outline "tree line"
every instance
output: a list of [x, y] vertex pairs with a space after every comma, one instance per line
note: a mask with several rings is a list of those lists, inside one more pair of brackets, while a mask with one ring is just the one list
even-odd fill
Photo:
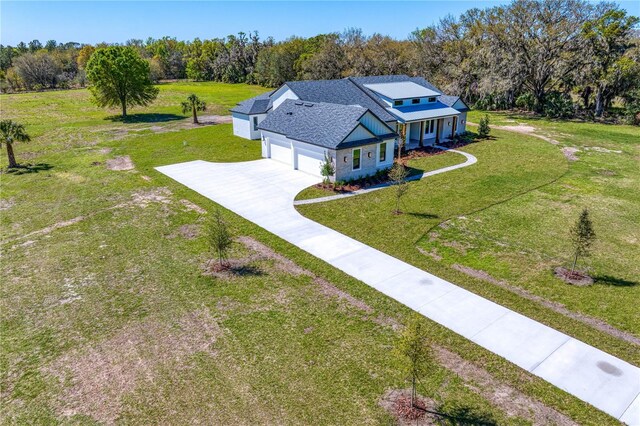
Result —
[[[448, 16], [434, 25], [413, 31], [404, 41], [379, 34], [366, 35], [359, 29], [348, 29], [341, 33], [323, 34], [308, 38], [294, 37], [278, 42], [271, 38], [261, 39], [257, 33], [244, 33], [216, 39], [181, 41], [168, 36], [161, 39], [131, 40], [125, 43], [149, 63], [150, 77], [153, 81], [180, 79], [258, 84], [274, 88], [288, 80], [327, 79], [366, 75], [405, 74], [423, 76], [449, 94], [458, 95], [477, 108], [490, 110], [520, 108], [553, 117], [600, 116], [615, 113], [637, 123], [640, 110], [640, 34], [637, 28], [639, 20], [612, 3], [591, 3], [580, 0], [515, 0], [507, 5], [481, 9], [470, 9], [458, 17]], [[0, 77], [3, 91], [35, 90], [84, 86], [87, 82], [85, 71], [87, 61], [96, 49], [107, 47], [106, 43], [94, 45], [48, 41], [44, 44], [35, 40], [15, 46], [0, 46]]]

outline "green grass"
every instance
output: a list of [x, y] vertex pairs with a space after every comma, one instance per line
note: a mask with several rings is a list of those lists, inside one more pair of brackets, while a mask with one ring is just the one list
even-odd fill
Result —
[[[298, 210], [306, 216], [445, 278], [634, 363], [640, 363], [637, 346], [620, 340], [580, 322], [544, 308], [537, 302], [529, 301], [501, 287], [456, 271], [452, 265], [460, 265], [484, 272], [514, 288], [520, 288], [544, 299], [563, 305], [571, 311], [588, 315], [636, 337], [640, 336], [640, 319], [635, 302], [640, 295], [640, 255], [638, 227], [640, 220], [640, 175], [637, 165], [640, 145], [630, 142], [640, 133], [637, 128], [576, 123], [560, 123], [536, 121], [532, 124], [561, 142], [557, 145], [526, 135], [498, 130], [493, 131], [494, 139], [469, 145], [463, 149], [479, 158], [476, 165], [411, 183], [409, 193], [402, 201], [404, 215], [392, 215], [394, 199], [392, 190], [387, 189], [356, 197], [324, 203], [298, 206]], [[597, 280], [592, 287], [576, 287], [565, 284], [553, 276], [553, 268], [569, 264], [572, 255], [567, 233], [584, 206], [590, 209], [598, 238], [592, 257], [583, 263]], [[579, 146], [578, 161], [568, 163], [559, 149], [564, 145]], [[583, 149], [596, 146], [622, 152], [606, 153]], [[471, 113], [470, 120], [478, 119]]]
[[[209, 212], [220, 207], [153, 170], [156, 166], [190, 160], [243, 161], [260, 158], [259, 142], [234, 138], [230, 125], [183, 127], [179, 120], [150, 123], [121, 123], [103, 119], [112, 113], [91, 107], [83, 90], [0, 96], [3, 117], [24, 121], [35, 139], [30, 144], [16, 145], [18, 161], [49, 165], [25, 174], [2, 174], [1, 215], [3, 253], [0, 320], [0, 383], [4, 424], [92, 424], [97, 421], [131, 423], [199, 423], [388, 424], [392, 420], [377, 403], [386, 390], [408, 386], [391, 351], [397, 332], [392, 324], [406, 320], [409, 310], [361, 283], [222, 208], [235, 236], [250, 236], [370, 307], [365, 310], [324, 292], [312, 277], [293, 273], [271, 258], [248, 259], [248, 274], [227, 279], [203, 275], [202, 267], [210, 257], [203, 231], [208, 215], [194, 210], [192, 203]], [[485, 395], [508, 385], [573, 418], [577, 423], [616, 424], [615, 420], [432, 322], [424, 321], [435, 346], [446, 348], [487, 371], [497, 384], [489, 388], [436, 363], [422, 382], [421, 393], [442, 404], [442, 410], [505, 424], [529, 424], [529, 414], [517, 415]], [[261, 88], [240, 85], [182, 84], [161, 86], [164, 99], [179, 99], [194, 90], [223, 109]], [[131, 156], [135, 170], [119, 171], [105, 169], [104, 161], [123, 155]], [[177, 107], [158, 103], [138, 112], [176, 114]], [[231, 257], [246, 258], [249, 250], [235, 243]], [[567, 165], [545, 148], [545, 160]], [[478, 144], [469, 148], [480, 152], [490, 145]], [[530, 162], [521, 158], [523, 177]]]

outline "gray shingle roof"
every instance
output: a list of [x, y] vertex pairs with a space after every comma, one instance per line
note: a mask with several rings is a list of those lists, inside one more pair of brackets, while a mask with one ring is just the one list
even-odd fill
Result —
[[385, 107], [380, 101], [376, 100], [376, 95], [371, 92], [367, 93], [361, 87], [348, 79], [330, 80], [294, 81], [285, 83], [301, 100], [312, 102], [321, 102], [345, 105], [359, 105], [368, 109], [381, 120], [387, 122], [395, 121], [395, 117], [386, 111]]
[[229, 111], [244, 114], [259, 114], [266, 113], [272, 106], [272, 101], [269, 96], [273, 93], [272, 91], [264, 93], [252, 98], [242, 101], [235, 106]]
[[359, 106], [328, 103], [304, 102], [299, 100], [287, 99], [279, 107], [274, 110], [259, 124], [258, 129], [269, 131], [284, 135], [289, 138], [332, 149], [338, 148], [347, 136], [360, 124], [359, 120], [368, 109]]
[[[439, 99], [442, 103], [450, 107], [451, 107], [461, 98], [458, 96], [444, 95], [440, 95]], [[460, 109], [456, 108], [457, 110], [461, 112], [467, 111], [471, 110], [468, 107]]]

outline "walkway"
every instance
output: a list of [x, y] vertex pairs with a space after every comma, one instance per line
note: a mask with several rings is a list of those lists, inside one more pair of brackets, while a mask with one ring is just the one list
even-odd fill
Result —
[[[406, 181], [414, 181], [423, 179], [427, 177], [447, 172], [472, 165], [477, 162], [477, 158], [471, 154], [453, 149], [449, 149], [440, 147], [435, 147], [437, 148], [462, 155], [466, 157], [466, 161], [462, 163], [442, 168], [416, 175], [408, 177]], [[321, 197], [310, 199], [294, 201], [294, 205], [310, 204], [329, 201], [349, 197], [374, 191], [391, 186], [388, 182], [355, 191], [339, 194], [331, 196]]]
[[640, 425], [640, 369], [628, 363], [426, 272], [306, 218], [300, 215], [293, 206], [293, 199], [299, 191], [318, 182], [317, 178], [291, 169], [272, 160], [260, 160], [243, 163], [214, 163], [196, 161], [161, 167], [157, 170], [283, 239], [291, 243], [440, 324], [598, 408], [614, 417], [633, 425]]

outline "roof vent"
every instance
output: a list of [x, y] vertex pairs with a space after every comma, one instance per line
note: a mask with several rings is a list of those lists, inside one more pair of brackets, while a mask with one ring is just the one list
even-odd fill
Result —
[[304, 105], [303, 104], [303, 102], [295, 102], [295, 105], [300, 106]]
[[287, 115], [293, 115], [293, 112], [289, 111], [290, 112], [286, 112]]
[[305, 103], [304, 106], [308, 107], [312, 107], [314, 105], [310, 103]]

